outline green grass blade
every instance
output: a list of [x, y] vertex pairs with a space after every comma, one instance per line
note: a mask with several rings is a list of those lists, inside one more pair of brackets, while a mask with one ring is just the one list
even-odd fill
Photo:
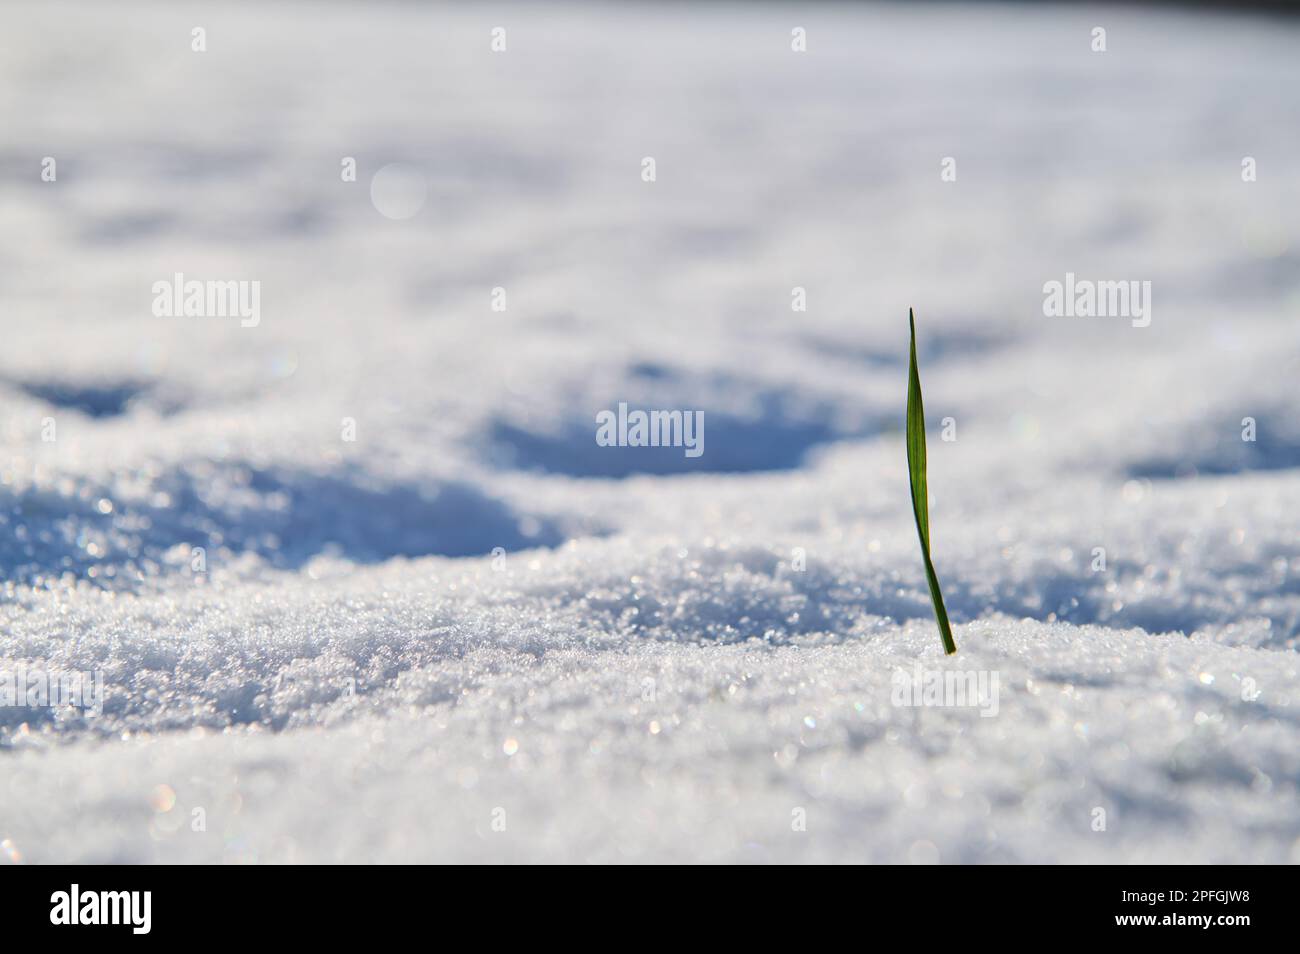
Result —
[[915, 326], [913, 313], [909, 308], [909, 320], [911, 337], [906, 428], [906, 444], [912, 503], [924, 565], [934, 611], [946, 654], [954, 654], [956, 648], [930, 552], [925, 424], [921, 389], [917, 363]]

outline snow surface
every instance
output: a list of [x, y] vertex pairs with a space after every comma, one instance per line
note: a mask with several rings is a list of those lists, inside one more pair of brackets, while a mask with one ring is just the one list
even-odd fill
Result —
[[[1069, 7], [643, 6], [440, 8], [401, 4], [48, 4], [5, 7], [0, 67], [0, 666], [104, 672], [105, 713], [0, 708], [0, 858], [31, 861], [1300, 861], [1300, 415], [1300, 224], [1300, 29], [1291, 21]], [[916, 306], [928, 421], [934, 553], [961, 653], [942, 659], [909, 510], [902, 428], [908, 306]], [[597, 447], [594, 414], [618, 404], [705, 411], [705, 455]], [[1153, 282], [1152, 326], [1042, 317], [1042, 285], [1065, 275]], [[151, 285], [172, 275], [262, 282], [262, 322], [153, 316]], [[891, 678], [916, 664], [998, 673], [999, 711], [893, 706]], [[423, 208], [406, 220], [379, 214], [370, 180], [392, 162], [428, 181]], [[790, 52], [791, 27], [808, 29], [808, 53]], [[41, 157], [57, 157], [58, 182], [39, 181]], [[1094, 25], [1108, 28], [1108, 53], [1088, 49]], [[507, 53], [489, 51], [489, 30], [507, 27]], [[341, 157], [357, 158], [358, 182], [340, 181]], [[939, 181], [943, 156], [958, 158], [957, 182]], [[791, 287], [807, 288], [808, 312], [791, 312]], [[1242, 156], [1258, 160], [1258, 182], [1241, 182]], [[190, 52], [193, 26], [207, 29], [208, 52]], [[658, 181], [641, 182], [641, 157], [656, 157]], [[492, 287], [508, 289], [508, 311], [490, 309]]]

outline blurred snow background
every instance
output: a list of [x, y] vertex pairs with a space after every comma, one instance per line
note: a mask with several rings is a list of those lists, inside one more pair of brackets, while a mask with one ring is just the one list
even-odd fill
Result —
[[[1300, 333], [1300, 26], [1286, 19], [1045, 6], [733, 5], [97, 4], [0, 4], [0, 666], [105, 672], [105, 715], [0, 708], [0, 856], [31, 861], [797, 860], [802, 861], [1300, 861], [1300, 510]], [[908, 306], [916, 307], [928, 415], [934, 551], [961, 654], [941, 659], [909, 508], [902, 438]], [[598, 448], [594, 414], [618, 404], [705, 411], [705, 455]], [[1153, 282], [1152, 326], [1042, 317], [1043, 282], [1078, 277]], [[1000, 713], [892, 707], [889, 678], [915, 662], [1000, 673]], [[261, 281], [261, 320], [154, 317], [151, 284], [173, 276]], [[424, 205], [403, 221], [377, 211], [371, 179], [393, 162], [424, 180]], [[807, 29], [808, 52], [790, 52], [792, 27]], [[957, 158], [957, 182], [940, 182], [942, 157]], [[40, 181], [42, 157], [57, 158], [58, 181]], [[1241, 157], [1257, 159], [1258, 182], [1241, 181]], [[792, 287], [807, 288], [808, 311], [791, 312]], [[1089, 50], [1096, 25], [1107, 28], [1107, 53]], [[489, 50], [494, 26], [506, 27], [507, 52]], [[656, 158], [657, 182], [641, 181], [642, 157]]]

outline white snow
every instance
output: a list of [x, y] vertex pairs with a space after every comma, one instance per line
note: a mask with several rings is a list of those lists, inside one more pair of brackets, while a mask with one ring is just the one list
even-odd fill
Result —
[[[0, 859], [36, 861], [1300, 861], [1300, 456], [1299, 373], [1300, 27], [1286, 20], [1088, 8], [807, 5], [433, 8], [415, 4], [48, 4], [6, 9], [0, 69], [0, 670], [103, 671], [105, 712], [0, 707]], [[942, 658], [911, 518], [902, 438], [908, 307], [915, 306], [928, 421], [933, 552], [961, 652]], [[705, 454], [597, 446], [594, 415], [618, 405], [705, 411]], [[1043, 317], [1043, 284], [1065, 276], [1153, 282], [1152, 324]], [[179, 273], [202, 280], [260, 280], [262, 319], [154, 317], [151, 285]], [[893, 678], [915, 665], [998, 673], [998, 711], [894, 706]], [[402, 188], [373, 194], [371, 177], [396, 163]], [[790, 52], [792, 27], [808, 29], [808, 53]], [[1108, 52], [1088, 48], [1096, 24], [1107, 26]], [[957, 158], [957, 182], [940, 182], [942, 157]], [[792, 287], [807, 288], [808, 312], [791, 312]], [[40, 181], [42, 157], [57, 158], [58, 181]], [[488, 49], [496, 25], [507, 27], [507, 53]], [[1241, 157], [1257, 159], [1258, 182], [1241, 181]], [[192, 27], [207, 29], [207, 53], [190, 51]]]

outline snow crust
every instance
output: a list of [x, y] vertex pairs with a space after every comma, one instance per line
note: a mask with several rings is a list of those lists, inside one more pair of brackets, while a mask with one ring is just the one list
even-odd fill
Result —
[[[115, 5], [58, 2], [7, 10], [0, 71], [0, 667], [104, 673], [104, 713], [0, 706], [0, 858], [38, 862], [512, 861], [1300, 862], [1300, 448], [1299, 62], [1290, 21], [1087, 9], [843, 5], [502, 7], [486, 10], [399, 4]], [[912, 524], [902, 439], [908, 306], [916, 307], [928, 422], [933, 552], [961, 653], [942, 658]], [[1043, 317], [1042, 285], [1065, 275], [1153, 282], [1152, 325]], [[705, 411], [705, 454], [598, 447], [594, 415], [618, 405]], [[154, 317], [150, 287], [174, 274], [262, 282], [262, 320]], [[998, 673], [998, 711], [895, 706], [894, 680], [915, 666]], [[395, 161], [424, 171], [425, 207], [399, 222], [371, 204], [370, 177]], [[1089, 51], [1094, 20], [1108, 27], [1108, 52]], [[790, 52], [792, 27], [808, 29], [808, 53]], [[190, 52], [193, 26], [207, 28], [208, 53]], [[1257, 158], [1259, 181], [1241, 182], [1241, 157]], [[943, 156], [957, 157], [957, 182], [939, 181]], [[38, 178], [45, 155], [58, 158], [58, 182]], [[357, 183], [339, 180], [343, 156], [357, 158]], [[488, 49], [496, 25], [508, 29], [507, 53]], [[792, 287], [807, 289], [808, 311], [791, 312]], [[640, 180], [642, 157], [656, 157], [657, 182]]]

